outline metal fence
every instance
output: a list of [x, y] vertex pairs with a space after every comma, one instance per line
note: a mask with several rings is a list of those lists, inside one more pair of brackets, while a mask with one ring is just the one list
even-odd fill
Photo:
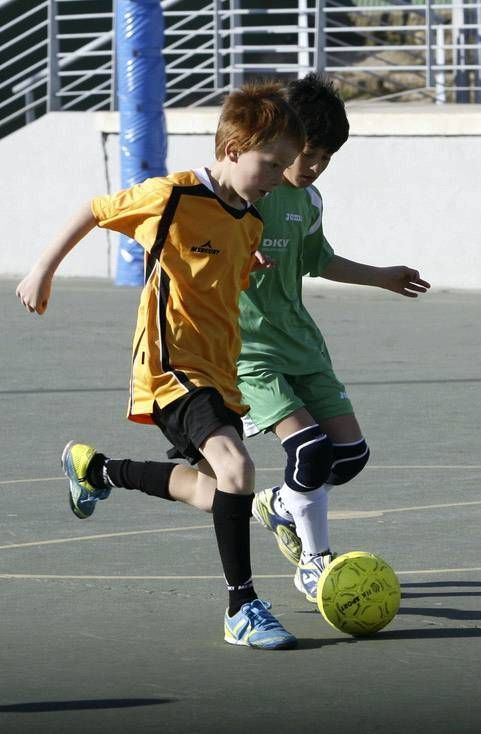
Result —
[[[345, 99], [451, 102], [481, 103], [481, 0], [408, 1], [396, 0], [382, 4], [379, 0], [275, 0], [275, 8], [260, 0], [164, 0], [167, 106], [192, 106], [217, 104], [224, 94], [245, 80], [258, 76], [276, 76], [287, 80], [301, 76], [311, 70], [324, 70], [337, 80]], [[113, 0], [42, 0], [34, 5], [26, 0], [0, 0], [0, 137], [49, 111], [78, 110], [109, 110], [116, 109]]]

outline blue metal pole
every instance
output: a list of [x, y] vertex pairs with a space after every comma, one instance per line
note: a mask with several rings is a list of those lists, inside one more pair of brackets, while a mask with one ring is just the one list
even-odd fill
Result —
[[[160, 0], [116, 0], [116, 45], [118, 100], [120, 124], [120, 158], [121, 188], [127, 188], [150, 177], [166, 175], [167, 138], [163, 103], [165, 96], [165, 72], [162, 54], [164, 29]], [[134, 286], [142, 285], [144, 278], [144, 251], [133, 239], [120, 235], [115, 284]]]

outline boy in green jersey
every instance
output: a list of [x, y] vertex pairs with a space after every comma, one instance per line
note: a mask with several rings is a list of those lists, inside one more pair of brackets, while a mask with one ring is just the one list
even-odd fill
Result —
[[324, 338], [302, 303], [302, 279], [303, 275], [318, 276], [340, 282], [381, 287], [408, 297], [415, 297], [430, 287], [414, 269], [403, 266], [380, 268], [354, 262], [336, 255], [324, 236], [322, 226], [322, 198], [313, 183], [327, 167], [333, 155], [348, 139], [349, 127], [343, 103], [330, 81], [313, 72], [303, 79], [291, 82], [288, 88], [288, 100], [306, 126], [307, 140], [304, 150], [284, 173], [284, 183], [255, 204], [265, 221], [261, 253], [274, 260], [275, 267], [251, 275], [249, 290], [242, 292], [240, 301], [242, 348], [238, 364], [238, 385], [251, 412], [243, 419], [246, 436], [270, 430], [279, 438], [286, 453], [286, 468], [282, 485], [257, 493], [253, 505], [253, 516], [274, 534], [281, 551], [296, 567], [294, 584], [311, 602], [315, 602], [318, 578], [333, 557], [329, 545], [327, 513], [329, 489], [354, 479], [368, 461], [369, 451], [343, 384], [335, 376]]

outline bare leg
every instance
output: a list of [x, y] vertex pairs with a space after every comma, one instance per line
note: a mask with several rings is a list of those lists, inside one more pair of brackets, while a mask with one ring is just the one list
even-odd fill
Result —
[[317, 423], [323, 431], [333, 443], [345, 443], [357, 441], [363, 437], [355, 415], [343, 415], [325, 419], [317, 422], [305, 408], [300, 408], [288, 416], [272, 427], [272, 430], [281, 441], [290, 435], [304, 428], [308, 427]]
[[179, 464], [173, 470], [170, 478], [169, 487], [169, 495], [175, 500], [180, 501], [206, 512], [212, 512], [212, 505], [217, 482], [215, 475], [210, 465], [206, 459], [202, 459], [195, 468], [187, 465]]

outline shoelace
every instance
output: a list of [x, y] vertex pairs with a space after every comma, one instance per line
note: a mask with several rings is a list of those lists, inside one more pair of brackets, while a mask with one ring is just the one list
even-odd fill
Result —
[[256, 600], [260, 603], [259, 605], [251, 606], [244, 610], [244, 612], [249, 620], [254, 623], [255, 627], [260, 630], [269, 630], [281, 627], [280, 623], [278, 622], [268, 610], [272, 606], [269, 602], [261, 600]]

